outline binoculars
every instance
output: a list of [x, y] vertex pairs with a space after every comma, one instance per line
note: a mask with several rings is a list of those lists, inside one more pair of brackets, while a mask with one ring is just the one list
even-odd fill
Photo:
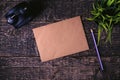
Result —
[[43, 2], [42, 4], [41, 0], [36, 0], [38, 1], [34, 0], [30, 2], [25, 2], [25, 1], [21, 3], [20, 3], [8, 11], [5, 15], [6, 18], [8, 23], [12, 25], [16, 28], [20, 28], [21, 27], [29, 22], [39, 14], [40, 14], [41, 11], [42, 13], [43, 7]]

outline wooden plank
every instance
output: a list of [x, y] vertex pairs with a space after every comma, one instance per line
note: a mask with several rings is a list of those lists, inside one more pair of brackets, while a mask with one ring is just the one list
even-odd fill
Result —
[[0, 68], [1, 73], [0, 71], [0, 76], [2, 80], [39, 80], [39, 75], [40, 73], [39, 68], [2, 68], [1, 70]]
[[[76, 80], [74, 79], [78, 80], [77, 79], [89, 80], [93, 80], [94, 77], [93, 77], [95, 74], [95, 70], [99, 68], [92, 67], [92, 68], [88, 66], [72, 67], [51, 67], [47, 66], [49, 67], [40, 67], [38, 68], [30, 67], [18, 68], [20, 67], [14, 68], [0, 68], [0, 71], [3, 71], [1, 72], [0, 73], [1, 79], [4, 80], [8, 80], [6, 79], [11, 80], [60, 80], [58, 79], [63, 80], [71, 80], [69, 79]], [[120, 73], [117, 71], [112, 70], [115, 71], [112, 74], [112, 79], [115, 80], [113, 79], [117, 80], [120, 79], [118, 78], [120, 77], [115, 75]]]
[[[0, 66], [5, 68], [12, 67], [59, 67], [57, 66], [61, 67], [59, 66], [64, 67], [80, 67], [81, 65], [90, 66], [92, 67], [96, 65], [97, 67], [99, 63], [98, 64], [97, 56], [92, 57], [88, 56], [84, 57], [86, 56], [79, 56], [79, 54], [77, 55], [73, 55], [60, 58], [49, 61], [44, 63], [40, 61], [39, 57], [0, 57]], [[103, 62], [104, 61], [109, 62], [113, 64], [119, 64], [120, 62], [120, 60], [119, 62], [120, 58], [117, 56], [113, 56], [115, 57], [102, 57]]]
[[[0, 75], [3, 77], [0, 79], [4, 80], [8, 80], [6, 79], [11, 80], [57, 80], [55, 79], [59, 80], [57, 79], [64, 80], [69, 80], [70, 78], [75, 79], [86, 79], [86, 80], [89, 78], [85, 76], [89, 76], [92, 76], [93, 74], [92, 69], [89, 67], [84, 67], [80, 69], [79, 67], [65, 67], [61, 68], [63, 67], [59, 68], [61, 67], [57, 68], [44, 67], [36, 68], [31, 68], [25, 67], [27, 68], [8, 68], [0, 69], [2, 72], [0, 72]], [[84, 76], [84, 77], [85, 78], [81, 77], [82, 76]], [[86, 69], [86, 70], [83, 69], [87, 68]], [[82, 75], [80, 76], [78, 75]], [[92, 77], [91, 78], [92, 80]]]

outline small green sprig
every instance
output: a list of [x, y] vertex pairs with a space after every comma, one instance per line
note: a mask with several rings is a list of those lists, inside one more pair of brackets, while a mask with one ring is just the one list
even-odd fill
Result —
[[106, 42], [110, 42], [111, 44], [111, 40], [112, 30], [115, 24], [119, 23], [120, 21], [120, 0], [95, 0], [95, 3], [93, 3], [93, 10], [91, 11], [92, 17], [91, 18], [87, 18], [87, 20], [91, 21], [95, 21], [98, 25], [98, 45], [100, 43], [101, 35], [101, 34], [104, 30], [106, 33]]

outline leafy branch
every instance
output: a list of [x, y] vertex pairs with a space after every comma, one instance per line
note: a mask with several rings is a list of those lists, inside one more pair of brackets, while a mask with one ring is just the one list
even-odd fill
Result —
[[92, 17], [91, 18], [87, 18], [87, 20], [91, 21], [95, 21], [98, 25], [98, 45], [100, 43], [101, 35], [101, 34], [104, 30], [106, 33], [106, 41], [104, 42], [110, 42], [111, 43], [112, 30], [115, 24], [118, 24], [120, 21], [120, 0], [95, 0], [95, 3], [93, 3], [93, 10], [91, 11]]

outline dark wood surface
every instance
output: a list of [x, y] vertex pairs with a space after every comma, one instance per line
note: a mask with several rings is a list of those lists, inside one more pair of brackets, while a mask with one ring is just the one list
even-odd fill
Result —
[[[96, 55], [92, 38], [90, 33], [90, 29], [91, 27], [94, 31], [97, 38], [97, 26], [94, 22], [90, 22], [85, 19], [90, 16], [90, 11], [94, 0], [48, 0], [47, 3], [48, 3], [47, 7], [41, 14], [28, 24], [17, 30], [15, 29], [10, 25], [6, 23], [6, 19], [4, 17], [5, 13], [11, 8], [17, 4], [26, 0], [0, 0], [0, 80], [94, 80], [96, 70], [100, 69], [99, 68], [99, 64]], [[86, 35], [90, 49], [90, 50], [79, 53], [77, 53], [73, 55], [68, 56], [57, 59], [43, 63], [40, 60], [35, 41], [33, 34], [32, 29], [37, 27], [66, 19], [77, 16], [80, 15], [82, 19], [83, 24]], [[113, 28], [112, 43], [112, 45], [106, 44], [104, 44], [104, 38], [105, 36], [103, 34], [102, 39], [99, 48], [101, 55], [102, 59], [109, 69], [110, 72], [111, 70], [112, 80], [120, 80], [120, 26], [118, 25]], [[96, 80], [99, 80], [101, 75], [98, 75], [99, 78]]]

